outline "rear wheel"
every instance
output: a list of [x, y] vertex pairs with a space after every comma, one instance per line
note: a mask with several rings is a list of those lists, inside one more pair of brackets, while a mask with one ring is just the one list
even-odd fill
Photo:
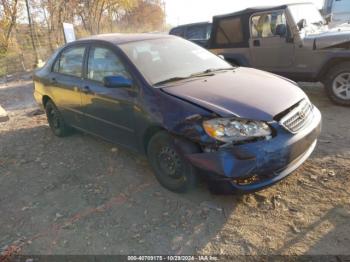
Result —
[[183, 156], [175, 146], [174, 139], [171, 135], [164, 131], [161, 131], [153, 136], [150, 141], [148, 145], [148, 150], [147, 150], [149, 161], [155, 173], [156, 178], [160, 184], [169, 190], [178, 193], [183, 193], [188, 191], [194, 188], [197, 182], [197, 178], [195, 172], [195, 170], [189, 162], [185, 160]]
[[333, 68], [330, 71], [327, 75], [326, 79], [324, 83], [326, 88], [327, 94], [330, 99], [337, 104], [345, 106], [350, 106], [350, 62], [346, 62], [337, 65]]
[[67, 136], [70, 132], [70, 128], [69, 127], [65, 122], [61, 114], [55, 105], [50, 99], [45, 105], [45, 109], [49, 125], [52, 131], [56, 136], [61, 137]]

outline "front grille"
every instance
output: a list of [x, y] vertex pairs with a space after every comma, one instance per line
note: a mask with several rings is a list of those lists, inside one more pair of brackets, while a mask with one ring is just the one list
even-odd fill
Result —
[[302, 100], [296, 108], [295, 108], [285, 116], [282, 118], [280, 122], [284, 128], [293, 133], [297, 133], [303, 129], [312, 119], [313, 117], [312, 108], [312, 104], [307, 100]]

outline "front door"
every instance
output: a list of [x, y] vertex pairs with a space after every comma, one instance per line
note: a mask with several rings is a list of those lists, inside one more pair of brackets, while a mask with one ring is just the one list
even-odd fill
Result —
[[100, 46], [92, 46], [89, 51], [86, 76], [84, 83], [82, 95], [82, 103], [84, 114], [88, 124], [87, 131], [111, 141], [129, 147], [134, 148], [137, 143], [135, 132], [134, 105], [137, 95], [137, 87], [125, 88], [108, 88], [104, 86], [103, 81], [104, 77], [111, 76], [122, 76], [131, 79], [131, 76], [117, 54], [108, 47]]
[[253, 67], [273, 72], [281, 72], [286, 71], [286, 69], [294, 65], [294, 43], [287, 40], [290, 38], [287, 20], [284, 10], [270, 12], [258, 13], [252, 16], [250, 20], [250, 26], [251, 36], [249, 41]]

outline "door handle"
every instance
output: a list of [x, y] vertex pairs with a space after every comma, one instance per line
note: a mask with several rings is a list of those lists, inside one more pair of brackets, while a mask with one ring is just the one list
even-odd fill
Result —
[[92, 93], [92, 92], [89, 86], [85, 86], [82, 88], [82, 92], [86, 94]]
[[254, 46], [259, 47], [260, 45], [260, 40], [254, 40], [253, 43]]

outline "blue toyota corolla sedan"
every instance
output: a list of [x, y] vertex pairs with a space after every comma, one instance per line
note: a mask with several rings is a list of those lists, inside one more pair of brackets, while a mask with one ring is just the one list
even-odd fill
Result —
[[209, 178], [209, 183], [213, 188], [245, 192], [260, 190], [281, 180], [298, 168], [311, 154], [315, 148], [321, 128], [321, 114], [304, 93], [295, 83], [287, 79], [258, 70], [240, 67], [233, 67], [221, 58], [190, 42], [174, 36], [164, 35], [140, 34], [131, 35], [111, 34], [90, 37], [68, 44], [56, 51], [43, 68], [36, 71], [34, 76], [36, 101], [45, 109], [50, 127], [55, 135], [61, 137], [69, 134], [73, 128], [94, 135], [136, 151], [146, 154], [157, 179], [166, 188], [175, 192], [186, 192], [196, 184], [198, 174], [202, 174]]

